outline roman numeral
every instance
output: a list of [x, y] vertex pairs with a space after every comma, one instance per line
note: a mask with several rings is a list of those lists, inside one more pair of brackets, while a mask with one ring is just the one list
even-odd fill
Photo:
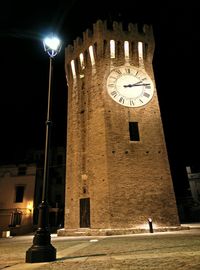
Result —
[[114, 71], [120, 75], [123, 73], [118, 69]]
[[130, 74], [130, 70], [131, 69], [127, 68], [125, 70], [126, 73]]
[[117, 92], [116, 91], [112, 91], [111, 94], [114, 98], [115, 97], [117, 96]]
[[107, 87], [114, 87], [116, 85], [112, 83], [111, 83], [107, 85], [109, 86]]
[[150, 94], [149, 94], [145, 92], [144, 91], [143, 96], [144, 96], [148, 98], [150, 97]]
[[133, 100], [130, 100], [130, 106], [134, 106], [134, 104]]
[[122, 97], [120, 97], [119, 102], [124, 104], [124, 98]]

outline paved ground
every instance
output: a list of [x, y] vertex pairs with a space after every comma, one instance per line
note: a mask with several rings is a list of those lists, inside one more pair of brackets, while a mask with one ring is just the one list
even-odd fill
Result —
[[28, 269], [49, 270], [57, 270], [68, 269], [77, 270], [81, 269], [98, 270], [119, 270], [117, 269], [150, 270], [200, 270], [200, 229], [192, 228], [187, 230], [172, 232], [152, 233], [123, 236], [91, 237], [56, 237], [56, 235], [52, 235], [52, 244], [57, 250], [57, 260], [49, 263], [25, 263], [25, 255], [26, 251], [32, 244], [32, 240], [33, 236], [21, 236], [9, 238], [0, 238], [0, 269], [13, 270], [24, 270]]

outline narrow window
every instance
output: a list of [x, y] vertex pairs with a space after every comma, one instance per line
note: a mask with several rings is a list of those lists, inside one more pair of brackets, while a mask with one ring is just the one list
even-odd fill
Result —
[[24, 192], [25, 187], [23, 186], [16, 186], [16, 187], [15, 202], [18, 203], [19, 203], [23, 202]]
[[89, 48], [89, 52], [92, 66], [95, 65], [95, 61], [93, 48], [92, 44]]
[[115, 41], [114, 40], [110, 40], [110, 58], [115, 58]]
[[138, 42], [138, 52], [139, 64], [141, 67], [144, 63], [143, 62], [144, 58], [143, 53], [143, 43], [142, 42]]
[[74, 80], [76, 77], [75, 64], [74, 60], [71, 60], [71, 65], [72, 73]]
[[129, 122], [129, 127], [130, 141], [138, 141], [140, 140], [139, 135], [138, 122]]
[[124, 43], [124, 51], [125, 59], [129, 59], [129, 43], [130, 42], [126, 41]]
[[85, 67], [84, 61], [84, 57], [83, 53], [79, 53], [81, 54], [79, 55], [81, 68], [84, 69]]

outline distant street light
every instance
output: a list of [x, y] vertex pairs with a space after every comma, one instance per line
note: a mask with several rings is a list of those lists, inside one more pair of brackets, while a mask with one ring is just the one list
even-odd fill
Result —
[[39, 207], [38, 226], [37, 230], [33, 239], [33, 244], [26, 252], [26, 262], [28, 263], [47, 262], [56, 260], [56, 249], [52, 246], [51, 241], [51, 237], [49, 229], [49, 207], [47, 197], [48, 188], [49, 172], [49, 156], [50, 140], [52, 121], [50, 120], [51, 98], [51, 93], [52, 71], [52, 61], [54, 57], [58, 54], [61, 48], [61, 42], [56, 36], [52, 35], [43, 40], [44, 50], [48, 53], [50, 62], [49, 63], [49, 77], [48, 100], [47, 114], [46, 129], [45, 152], [44, 169], [43, 182], [42, 197], [42, 201]]

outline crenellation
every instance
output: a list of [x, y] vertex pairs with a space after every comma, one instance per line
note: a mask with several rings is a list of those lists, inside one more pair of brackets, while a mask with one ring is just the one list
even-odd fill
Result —
[[65, 50], [65, 54], [66, 62], [68, 63], [72, 60], [74, 51], [74, 47], [72, 45], [68, 45]]
[[127, 40], [129, 43], [133, 42], [136, 44], [140, 41], [144, 43], [144, 44], [148, 44], [148, 49], [151, 49], [151, 54], [154, 49], [154, 43], [153, 30], [152, 26], [147, 24], [143, 25], [142, 30], [138, 28], [138, 24], [128, 23], [128, 31], [123, 31], [123, 27], [121, 22], [113, 21], [113, 30], [108, 30], [107, 26], [107, 22], [99, 20], [93, 25], [93, 31], [87, 29], [83, 34], [83, 39], [79, 37], [75, 40], [73, 46], [69, 45], [66, 50], [66, 61], [68, 62], [75, 58], [82, 52], [88, 49], [90, 45], [96, 44], [96, 50], [98, 58], [106, 56], [103, 53], [103, 46], [105, 47], [105, 44], [103, 45], [103, 40], [98, 37], [103, 37], [104, 41], [108, 44], [111, 39], [115, 40], [116, 45], [118, 41], [123, 41]]
[[83, 45], [83, 41], [82, 38], [78, 37], [74, 40], [74, 44], [73, 42], [74, 46], [74, 50], [76, 50]]
[[143, 27], [143, 33], [152, 37], [153, 37], [153, 30], [152, 25], [150, 25], [144, 24]]
[[129, 23], [128, 26], [128, 31], [132, 33], [134, 33], [138, 32], [137, 24]]
[[[151, 25], [145, 25], [138, 27], [138, 24], [129, 23], [126, 31], [123, 31], [123, 26], [121, 22], [114, 21], [112, 25], [112, 29], [107, 29], [107, 22], [99, 20], [93, 25], [93, 31], [87, 29], [83, 34], [83, 38], [77, 37], [73, 42], [73, 46], [69, 44], [66, 50], [66, 63], [70, 63], [73, 59], [80, 64], [76, 64], [76, 72], [78, 77], [82, 74], [83, 69], [80, 63], [80, 54], [82, 53], [84, 56], [84, 68], [89, 68], [92, 66], [90, 57], [89, 52], [89, 47], [93, 46], [94, 55], [95, 59], [95, 65], [103, 58], [108, 59], [111, 57], [113, 61], [113, 63], [118, 62], [122, 64], [124, 62], [138, 66], [139, 65], [138, 46], [138, 42], [142, 42], [144, 50], [144, 65], [146, 61], [147, 65], [151, 64], [155, 46], [154, 41], [153, 30]], [[112, 57], [110, 51], [110, 40], [115, 40], [115, 57]], [[124, 45], [125, 41], [129, 42], [129, 60], [127, 56], [125, 60]]]
[[84, 32], [83, 33], [83, 40], [84, 44], [88, 44], [89, 41], [90, 43], [93, 37], [93, 33], [92, 30], [88, 29]]
[[113, 23], [113, 32], [115, 32], [119, 33], [123, 32], [123, 29], [122, 24], [120, 21], [119, 23], [115, 21]]
[[98, 36], [100, 35], [98, 34], [102, 34], [107, 31], [107, 25], [106, 21], [98, 20], [97, 22], [93, 24], [93, 32], [95, 37]]

